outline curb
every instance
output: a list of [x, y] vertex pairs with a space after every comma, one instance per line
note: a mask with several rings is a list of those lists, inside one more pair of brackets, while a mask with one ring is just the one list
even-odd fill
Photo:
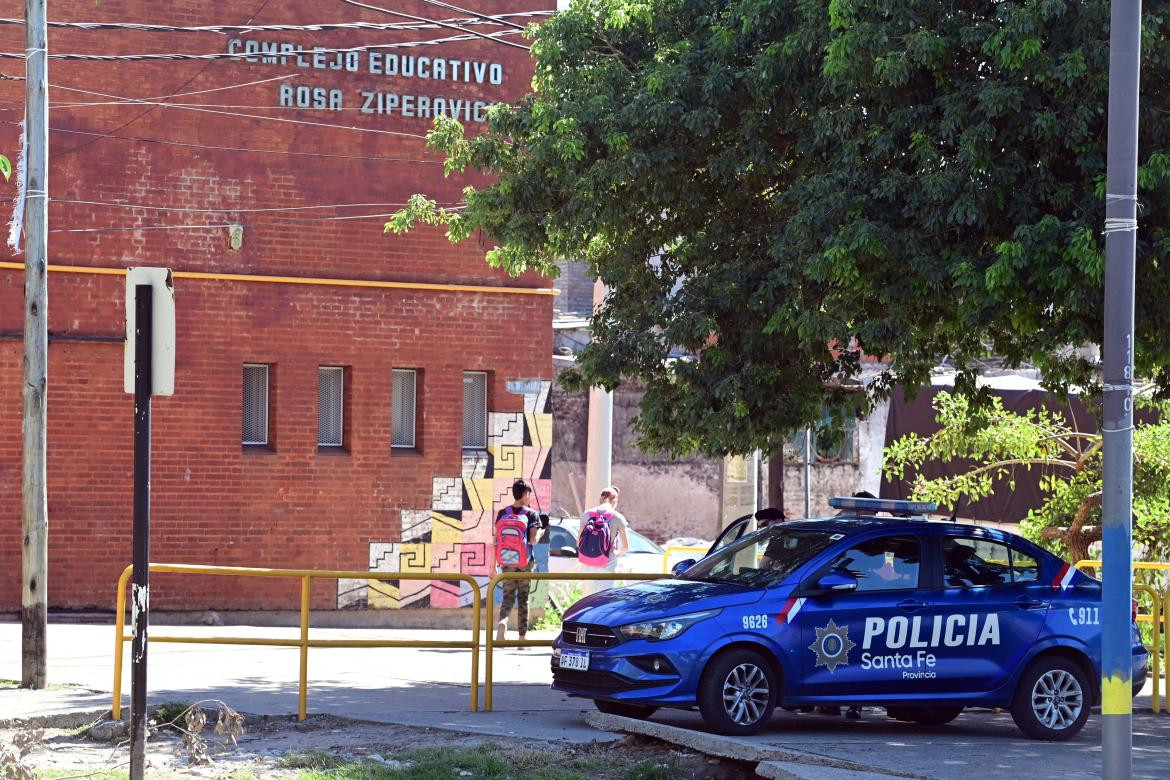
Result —
[[839, 778], [843, 780], [890, 780], [894, 778], [919, 778], [915, 774], [883, 772], [862, 764], [803, 752], [769, 747], [763, 748], [746, 739], [713, 734], [646, 720], [642, 720], [597, 712], [587, 712], [584, 719], [591, 726], [600, 730], [642, 735], [672, 743], [710, 756], [758, 764], [757, 773], [761, 776], [778, 780], [826, 780]]
[[92, 723], [110, 716], [109, 707], [102, 709], [81, 710], [30, 716], [21, 718], [0, 719], [0, 729], [41, 728], [53, 728], [68, 729]]
[[872, 770], [853, 770], [832, 766], [807, 764], [785, 761], [763, 761], [756, 766], [756, 775], [773, 780], [890, 780], [907, 776], [901, 775], [894, 775]]

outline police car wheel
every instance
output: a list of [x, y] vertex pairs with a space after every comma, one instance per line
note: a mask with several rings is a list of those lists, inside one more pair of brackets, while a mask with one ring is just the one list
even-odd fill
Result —
[[594, 702], [598, 710], [603, 713], [638, 719], [645, 719], [651, 716], [658, 708], [653, 706], [645, 705], [641, 705], [597, 699]]
[[730, 735], [746, 735], [756, 733], [769, 721], [778, 698], [778, 682], [769, 664], [759, 653], [745, 649], [734, 649], [716, 657], [707, 667], [700, 682], [698, 697], [700, 711], [706, 724], [717, 732]]
[[1091, 706], [1090, 686], [1084, 673], [1075, 662], [1057, 656], [1048, 656], [1035, 660], [1020, 678], [1012, 708], [1012, 716], [1018, 727], [1029, 737], [1042, 740], [1059, 741], [1071, 738], [1080, 731], [1089, 717]]

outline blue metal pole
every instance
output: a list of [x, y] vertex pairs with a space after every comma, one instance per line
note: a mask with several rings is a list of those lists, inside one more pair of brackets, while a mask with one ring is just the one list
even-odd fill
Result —
[[1110, 780], [1128, 780], [1132, 775], [1131, 608], [1132, 590], [1132, 495], [1134, 278], [1136, 253], [1138, 114], [1140, 64], [1141, 0], [1113, 0], [1111, 10], [1107, 160], [1105, 301], [1104, 305], [1103, 480], [1102, 739], [1103, 775]]

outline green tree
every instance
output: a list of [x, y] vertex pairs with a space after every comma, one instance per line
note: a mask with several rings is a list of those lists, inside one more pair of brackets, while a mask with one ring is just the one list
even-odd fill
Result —
[[[1089, 558], [1088, 545], [1101, 539], [1102, 435], [1078, 430], [1067, 416], [1048, 409], [1036, 409], [1021, 413], [1006, 411], [997, 397], [977, 409], [966, 397], [940, 392], [933, 403], [940, 430], [929, 436], [907, 435], [890, 444], [885, 451], [884, 468], [889, 478], [913, 479], [913, 495], [952, 509], [960, 501], [974, 502], [992, 494], [996, 486], [1013, 485], [1023, 471], [1040, 470], [1044, 497], [1042, 506], [1029, 512], [1021, 525], [1025, 536], [1067, 555], [1072, 562]], [[1134, 542], [1145, 546], [1154, 559], [1164, 559], [1170, 549], [1170, 407], [1144, 399], [1139, 407], [1157, 414], [1157, 422], [1138, 422], [1134, 432], [1134, 475], [1133, 486]], [[962, 470], [952, 476], [927, 479], [920, 474], [924, 463], [949, 462], [967, 460]]]
[[[1109, 1], [1089, 0], [580, 0], [533, 32], [534, 92], [513, 105], [495, 106], [485, 131], [471, 138], [454, 121], [438, 121], [427, 143], [446, 154], [449, 173], [472, 169], [493, 176], [492, 183], [466, 190], [465, 208], [445, 211], [420, 194], [386, 226], [399, 233], [420, 222], [445, 226], [454, 242], [482, 229], [497, 242], [487, 261], [510, 272], [555, 272], [554, 258], [583, 259], [612, 289], [569, 384], [614, 386], [623, 379], [639, 380], [647, 389], [636, 424], [644, 446], [679, 454], [778, 451], [784, 434], [819, 419], [823, 404], [844, 415], [901, 385], [914, 392], [940, 356], [950, 355], [961, 368], [958, 390], [973, 394], [976, 360], [989, 354], [1040, 366], [1054, 389], [1094, 382], [1093, 367], [1066, 347], [1098, 341], [1102, 331], [1104, 190]], [[1170, 22], [1160, 4], [1147, 4], [1144, 42], [1136, 360], [1139, 373], [1169, 387], [1170, 261]], [[861, 352], [889, 359], [888, 368], [859, 395], [844, 386], [860, 373]], [[679, 346], [691, 357], [671, 360]]]

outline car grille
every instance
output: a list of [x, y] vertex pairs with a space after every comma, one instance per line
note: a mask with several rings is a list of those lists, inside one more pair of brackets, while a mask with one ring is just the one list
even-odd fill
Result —
[[571, 689], [578, 689], [592, 693], [603, 692], [614, 692], [654, 686], [663, 684], [662, 680], [635, 681], [617, 674], [601, 671], [586, 671], [563, 669], [553, 666], [552, 670], [554, 686]]
[[616, 645], [620, 640], [614, 630], [605, 626], [573, 622], [565, 622], [562, 627], [562, 641], [569, 645], [582, 647], [607, 648]]

